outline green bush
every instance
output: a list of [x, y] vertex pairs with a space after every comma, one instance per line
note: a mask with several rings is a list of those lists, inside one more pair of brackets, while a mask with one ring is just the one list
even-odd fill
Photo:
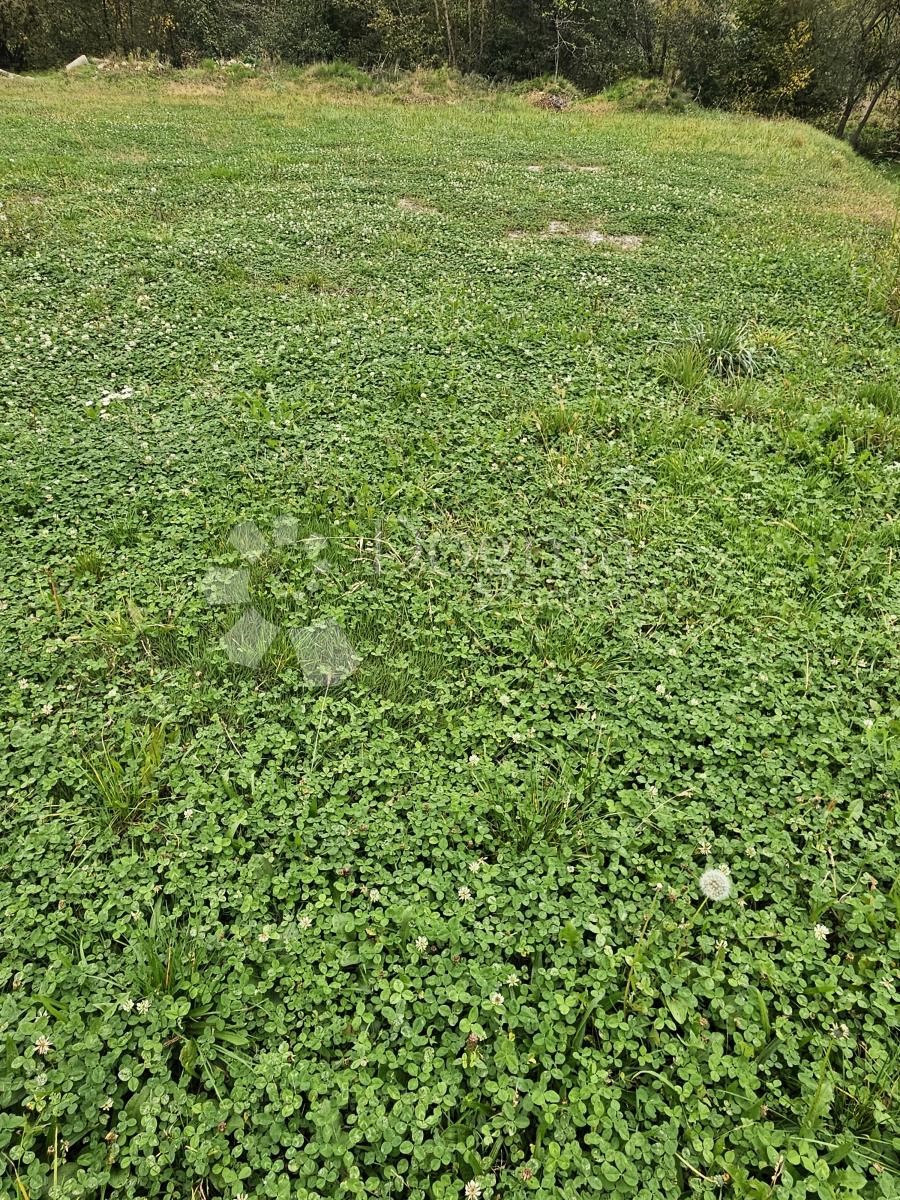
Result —
[[682, 113], [688, 110], [692, 103], [690, 95], [682, 88], [676, 84], [663, 79], [632, 77], [616, 83], [605, 90], [603, 94], [604, 98], [614, 102], [626, 111], [637, 111]]

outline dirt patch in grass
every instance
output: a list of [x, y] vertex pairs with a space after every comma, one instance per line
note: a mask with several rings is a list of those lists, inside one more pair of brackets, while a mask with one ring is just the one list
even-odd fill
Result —
[[644, 239], [640, 236], [624, 234], [620, 235], [606, 234], [595, 230], [581, 231], [575, 235], [592, 245], [610, 245], [624, 250], [633, 251], [639, 249], [643, 244]]
[[397, 206], [401, 211], [420, 215], [437, 216], [439, 210], [428, 204], [413, 197], [401, 197], [397, 202]]
[[632, 234], [611, 234], [589, 227], [573, 225], [566, 221], [552, 220], [543, 231], [532, 232], [521, 230], [512, 230], [507, 233], [508, 240], [521, 240], [531, 237], [543, 239], [553, 239], [565, 237], [583, 241], [592, 246], [609, 246], [628, 251], [635, 251], [643, 245], [644, 237]]

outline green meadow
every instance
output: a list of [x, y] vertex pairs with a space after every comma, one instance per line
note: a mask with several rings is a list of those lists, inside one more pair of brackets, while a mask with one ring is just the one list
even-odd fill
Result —
[[448, 1200], [898, 1197], [900, 1193], [900, 887], [897, 846], [900, 787], [900, 365], [897, 182], [807, 126], [704, 112], [635, 114], [602, 100], [547, 112], [508, 92], [466, 89], [439, 75], [375, 95], [338, 71], [242, 78], [242, 71], [106, 78], [92, 70], [83, 78], [0, 79], [0, 504], [2, 511], [0, 742], [0, 1194], [19, 1200], [331, 1200], [340, 1196]]

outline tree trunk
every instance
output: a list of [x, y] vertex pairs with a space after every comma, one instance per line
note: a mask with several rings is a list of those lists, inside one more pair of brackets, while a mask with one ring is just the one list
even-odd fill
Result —
[[890, 84], [896, 73], [898, 67], [894, 67], [885, 77], [870, 99], [868, 104], [856, 128], [850, 138], [850, 143], [854, 150], [858, 149], [860, 137], [869, 119], [877, 104]]
[[845, 106], [835, 130], [835, 136], [841, 140], [845, 137], [847, 125], [859, 100], [859, 93], [852, 93], [848, 95]]
[[449, 64], [452, 68], [456, 69], [456, 57], [452, 34], [452, 29], [448, 4], [448, 0], [443, 0], [443, 12], [445, 22]]

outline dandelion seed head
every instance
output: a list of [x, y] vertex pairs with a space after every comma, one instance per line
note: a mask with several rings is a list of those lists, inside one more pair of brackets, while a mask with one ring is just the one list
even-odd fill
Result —
[[728, 898], [731, 892], [732, 884], [728, 874], [720, 868], [711, 868], [703, 873], [700, 877], [699, 884], [701, 890], [705, 897], [713, 901], [724, 900]]

